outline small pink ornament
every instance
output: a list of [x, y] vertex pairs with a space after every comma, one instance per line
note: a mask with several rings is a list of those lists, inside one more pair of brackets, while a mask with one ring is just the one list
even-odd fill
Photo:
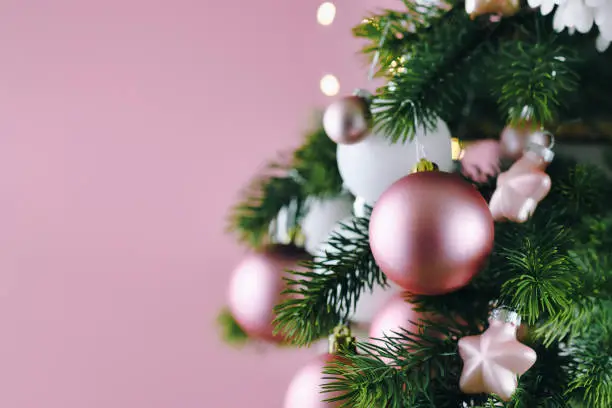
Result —
[[500, 171], [500, 143], [495, 140], [489, 139], [475, 142], [470, 144], [464, 149], [461, 161], [462, 174], [468, 178], [478, 183], [484, 183], [490, 178], [497, 176]]
[[340, 403], [329, 403], [324, 401], [334, 396], [328, 393], [324, 393], [322, 387], [325, 383], [323, 371], [327, 363], [332, 361], [337, 357], [331, 354], [326, 354], [317, 357], [316, 359], [308, 364], [299, 371], [292, 380], [285, 396], [284, 404], [284, 408], [330, 408], [340, 406]]
[[520, 324], [520, 316], [515, 312], [500, 307], [492, 312], [489, 327], [483, 334], [461, 338], [458, 343], [459, 353], [464, 363], [463, 370], [460, 379], [460, 389], [467, 394], [475, 394], [486, 393], [495, 394], [505, 401], [510, 400], [518, 385], [518, 377], [522, 375], [535, 364], [537, 357], [535, 351], [517, 340], [517, 331]]
[[294, 254], [288, 254], [273, 250], [249, 254], [235, 269], [230, 282], [228, 301], [229, 309], [239, 325], [250, 337], [270, 341], [281, 341], [280, 336], [274, 336], [272, 322], [275, 317], [273, 309], [282, 299], [281, 293], [285, 287], [284, 279], [286, 269], [296, 269], [297, 262], [301, 257]]
[[319, 356], [299, 371], [291, 382], [285, 396], [284, 404], [284, 408], [327, 408], [340, 407], [343, 402], [324, 402], [327, 400], [339, 396], [338, 392], [324, 392], [323, 386], [330, 381], [325, 376], [323, 372], [327, 364], [334, 361], [343, 361], [342, 353], [346, 351], [356, 353], [355, 338], [352, 334], [350, 329], [345, 326], [340, 326], [335, 328], [334, 332], [329, 337], [329, 353]]
[[531, 144], [528, 151], [505, 172], [498, 177], [496, 189], [489, 203], [489, 207], [495, 221], [503, 221], [507, 220], [519, 223], [526, 222], [533, 213], [541, 200], [549, 193], [551, 186], [551, 179], [544, 171], [555, 155], [550, 148], [535, 144]]
[[543, 146], [547, 146], [551, 144], [551, 138], [549, 133], [539, 128], [529, 121], [513, 126], [506, 126], [501, 133], [500, 138], [501, 157], [509, 159], [514, 161], [519, 159], [530, 144], [537, 144]]
[[385, 344], [378, 340], [387, 337], [394, 338], [406, 331], [410, 333], [417, 333], [424, 328], [420, 323], [424, 320], [430, 320], [422, 313], [415, 310], [412, 304], [406, 301], [404, 292], [393, 296], [382, 308], [375, 316], [370, 326], [369, 335], [373, 344]]
[[367, 95], [364, 91], [358, 91], [356, 95], [345, 97], [331, 104], [326, 110], [323, 117], [323, 126], [325, 131], [329, 138], [338, 144], [346, 144], [348, 145], [357, 143], [364, 139], [370, 133], [372, 117], [369, 106]]

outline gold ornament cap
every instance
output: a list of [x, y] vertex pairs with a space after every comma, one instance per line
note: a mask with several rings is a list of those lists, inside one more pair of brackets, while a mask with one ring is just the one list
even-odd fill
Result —
[[355, 353], [356, 351], [356, 338], [354, 338], [350, 329], [347, 325], [338, 325], [329, 336], [329, 354], [337, 354], [348, 351]]
[[439, 169], [438, 165], [426, 159], [422, 159], [413, 167], [412, 172], [413, 173], [432, 171], [438, 171]]
[[472, 19], [478, 16], [485, 15], [494, 15], [508, 17], [515, 15], [521, 10], [520, 0], [467, 0], [465, 3], [465, 9]]

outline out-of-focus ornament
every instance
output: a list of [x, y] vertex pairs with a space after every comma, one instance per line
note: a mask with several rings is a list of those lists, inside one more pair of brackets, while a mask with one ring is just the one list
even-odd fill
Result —
[[281, 208], [275, 220], [270, 224], [269, 231], [270, 239], [273, 244], [286, 245], [294, 244], [301, 247], [304, 243], [304, 238], [301, 231], [301, 228], [298, 222], [298, 215], [299, 207], [297, 201], [293, 200], [288, 206]]
[[497, 180], [497, 187], [490, 200], [489, 207], [495, 221], [510, 221], [522, 223], [528, 220], [535, 210], [540, 201], [547, 195], [551, 187], [551, 180], [549, 175], [544, 171], [554, 157], [552, 142], [549, 147], [532, 143], [522, 157], [511, 166], [509, 170], [500, 174]]
[[401, 289], [391, 282], [389, 282], [387, 287], [383, 287], [379, 285], [375, 285], [372, 289], [367, 288], [361, 293], [355, 310], [349, 317], [350, 321], [359, 324], [367, 324], [371, 322], [390, 298], [400, 293]]
[[362, 90], [358, 90], [354, 95], [345, 97], [329, 105], [324, 114], [323, 119], [323, 128], [330, 139], [339, 144], [354, 144], [359, 142], [365, 138], [370, 132], [372, 121], [372, 115], [369, 108], [370, 102], [370, 95]]
[[306, 204], [306, 213], [301, 222], [301, 232], [304, 238], [304, 249], [311, 254], [316, 254], [319, 247], [325, 242], [336, 225], [340, 221], [351, 215], [353, 207], [353, 199], [348, 195], [341, 195], [333, 198], [313, 198], [308, 200]]
[[520, 2], [517, 0], [467, 0], [465, 3], [466, 12], [473, 18], [478, 16], [490, 14], [495, 15], [508, 17], [517, 13], [520, 9]]
[[394, 338], [406, 332], [416, 334], [422, 331], [424, 327], [423, 320], [432, 320], [423, 313], [415, 310], [414, 306], [405, 300], [406, 293], [395, 293], [386, 303], [375, 316], [370, 326], [369, 335], [372, 343], [382, 345], [383, 343], [379, 340], [387, 337]]
[[504, 308], [500, 308], [493, 311], [489, 320], [490, 324], [487, 330], [480, 335], [470, 336], [461, 338], [458, 343], [459, 353], [464, 363], [463, 369], [460, 379], [460, 389], [467, 394], [477, 394], [486, 393], [498, 395], [504, 401], [510, 400], [518, 385], [518, 377], [522, 375], [535, 364], [537, 357], [535, 351], [517, 340], [517, 331], [520, 325], [520, 317], [517, 313]]
[[353, 204], [353, 215], [356, 217], [363, 218], [368, 216], [367, 204], [364, 199], [360, 197], [356, 197]]
[[437, 171], [428, 171], [411, 174], [394, 183], [382, 196], [375, 206], [370, 220], [369, 233], [370, 246], [376, 262], [389, 279], [404, 289], [415, 294], [436, 295], [451, 292], [465, 286], [484, 265], [493, 247], [494, 223], [486, 201], [473, 186], [456, 175]]
[[590, 6], [584, 0], [568, 0], [560, 4], [553, 19], [553, 26], [558, 32], [562, 31], [567, 27], [572, 34], [575, 30], [583, 34], [588, 33], [592, 28], [595, 21], [595, 12], [596, 8]]
[[343, 326], [335, 329], [333, 334], [329, 337], [329, 353], [317, 357], [311, 362], [301, 369], [293, 378], [286, 393], [284, 403], [284, 408], [329, 408], [342, 406], [342, 402], [324, 402], [328, 399], [332, 398], [337, 395], [333, 393], [324, 392], [323, 386], [328, 382], [323, 373], [326, 365], [341, 357], [344, 350], [355, 351], [355, 339], [347, 327]]
[[461, 160], [461, 171], [464, 176], [477, 183], [483, 183], [487, 182], [489, 178], [492, 178], [498, 175], [500, 171], [500, 143], [496, 140], [488, 139], [474, 142], [466, 146], [463, 152]]
[[515, 161], [521, 157], [530, 144], [535, 144], [544, 146], [548, 146], [550, 143], [550, 137], [548, 133], [540, 128], [536, 128], [530, 122], [526, 122], [519, 125], [513, 126], [506, 126], [503, 130], [500, 136], [500, 154], [502, 158], [508, 159]]
[[570, 35], [577, 31], [580, 33], [586, 33], [590, 32], [594, 24], [598, 26], [599, 34], [596, 40], [596, 49], [600, 52], [606, 51], [612, 41], [612, 11], [612, 0], [567, 0], [563, 1], [555, 0], [528, 0], [528, 5], [533, 8], [540, 8], [541, 15], [547, 15], [551, 13], [558, 4], [553, 20], [553, 27], [558, 32], [562, 32], [567, 28]]
[[[365, 288], [360, 295], [355, 310], [350, 314], [348, 318], [352, 323], [363, 324], [369, 323], [380, 309], [387, 301], [390, 298], [400, 291], [396, 285], [390, 283], [386, 288], [376, 284], [372, 289]], [[341, 250], [345, 252], [352, 252], [357, 248], [353, 243], [349, 243], [344, 247], [339, 249], [337, 245], [332, 245], [328, 240], [333, 236], [341, 236], [350, 242], [360, 238], [359, 234], [346, 227], [352, 227], [354, 221], [353, 217], [348, 217], [336, 224], [336, 225], [329, 234], [328, 239], [323, 242], [317, 251], [315, 260], [325, 259], [327, 255], [337, 254]], [[329, 270], [319, 269], [315, 272], [322, 273], [333, 273]], [[335, 263], [329, 259], [326, 263], [331, 266]]]
[[228, 305], [231, 313], [239, 325], [250, 337], [270, 341], [281, 341], [280, 336], [274, 336], [272, 322], [275, 316], [273, 309], [282, 299], [281, 293], [285, 287], [283, 279], [286, 275], [285, 271], [289, 269], [296, 269], [297, 262], [303, 258], [296, 254], [283, 252], [275, 249], [264, 251], [248, 254], [234, 271], [230, 281], [228, 300]]
[[338, 167], [346, 188], [357, 197], [361, 198], [370, 205], [374, 204], [385, 190], [391, 186], [394, 182], [411, 173], [413, 169], [420, 159], [418, 145], [420, 144], [426, 153], [427, 158], [438, 165], [441, 171], [451, 171], [453, 167], [451, 144], [451, 134], [445, 122], [438, 118], [436, 129], [427, 133], [423, 127], [419, 128], [413, 141], [404, 143], [400, 142], [391, 143], [385, 135], [374, 133], [361, 142], [353, 145], [338, 145], [337, 152]]

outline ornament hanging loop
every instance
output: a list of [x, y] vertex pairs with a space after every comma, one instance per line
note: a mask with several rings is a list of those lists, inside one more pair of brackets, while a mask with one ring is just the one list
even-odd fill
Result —
[[[414, 143], [416, 151], [417, 164], [413, 167], [412, 172], [413, 173], [429, 171], [438, 171], [439, 169], [437, 164], [427, 159], [427, 154], [424, 145], [420, 142], [419, 138], [418, 133], [415, 129], [414, 138]], [[416, 112], [416, 107], [415, 103], [411, 100], [406, 100], [405, 103], [409, 104], [412, 108], [413, 119], [413, 123], [415, 127], [419, 127], [419, 123]]]
[[547, 146], [532, 142], [529, 142], [526, 147], [526, 152], [532, 152], [541, 157], [544, 162], [549, 163], [554, 159], [555, 154], [553, 148], [555, 145], [555, 140], [554, 135], [550, 132], [542, 129], [541, 133], [548, 137], [549, 141]]

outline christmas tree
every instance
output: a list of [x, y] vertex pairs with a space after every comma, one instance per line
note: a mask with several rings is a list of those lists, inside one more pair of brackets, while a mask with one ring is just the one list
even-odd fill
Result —
[[[304, 348], [330, 336], [330, 352], [299, 374], [288, 393], [286, 408], [334, 406], [370, 408], [383, 407], [441, 408], [448, 407], [539, 407], [612, 408], [612, 182], [601, 167], [577, 163], [555, 152], [555, 146], [571, 141], [612, 140], [612, 11], [612, 0], [570, 0], [556, 1], [479, 0], [432, 2], [403, 0], [400, 10], [386, 10], [366, 17], [354, 30], [355, 36], [368, 40], [363, 52], [385, 84], [371, 94], [361, 91], [332, 102], [298, 151], [274, 163], [253, 181], [231, 213], [231, 228], [253, 251], [234, 272], [228, 306], [221, 319], [229, 341], [260, 339]], [[366, 328], [365, 339], [355, 342], [354, 332]]]

